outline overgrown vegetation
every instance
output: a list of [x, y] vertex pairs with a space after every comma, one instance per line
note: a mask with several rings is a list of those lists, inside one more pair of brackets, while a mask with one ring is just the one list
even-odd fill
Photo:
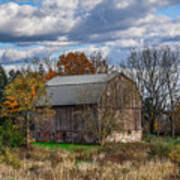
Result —
[[[33, 122], [37, 122], [40, 118], [41, 119], [40, 126], [43, 130], [44, 129], [43, 122], [44, 121], [48, 122], [51, 118], [54, 113], [54, 112], [50, 107], [48, 104], [48, 98], [46, 90], [45, 79], [39, 72], [33, 72], [29, 70], [27, 70], [20, 73], [15, 79], [7, 84], [3, 92], [4, 100], [0, 109], [0, 116], [5, 119], [7, 119], [5, 121], [9, 120], [14, 121], [7, 125], [11, 125], [10, 129], [15, 127], [12, 126], [15, 126], [19, 128], [18, 130], [25, 135], [24, 136], [26, 147], [28, 147], [31, 138], [30, 135], [30, 127]], [[17, 137], [17, 132], [16, 134], [14, 130], [14, 136]], [[41, 106], [41, 108], [37, 107]]]
[[18, 127], [16, 127], [13, 123], [11, 119], [7, 119], [0, 127], [0, 144], [1, 146], [10, 147], [18, 147], [24, 144], [25, 143], [24, 136], [23, 132], [21, 131], [19, 131]]
[[[172, 148], [171, 152], [166, 154], [161, 155], [159, 145], [155, 143], [145, 142], [133, 143], [129, 143], [107, 144], [103, 147], [96, 147], [87, 150], [84, 146], [77, 145], [78, 148], [71, 148], [76, 146], [74, 145], [67, 145], [66, 150], [59, 149], [61, 145], [51, 148], [44, 148], [51, 144], [45, 144], [45, 147], [39, 144], [33, 145], [30, 150], [19, 148], [15, 149], [10, 152], [9, 150], [1, 150], [0, 157], [1, 162], [0, 167], [0, 178], [5, 179], [17, 179], [15, 178], [26, 180], [37, 179], [73, 179], [77, 180], [82, 179], [101, 179], [105, 180], [114, 179], [125, 179], [129, 180], [136, 179], [143, 179], [150, 180], [154, 179], [158, 180], [171, 179], [179, 179], [179, 162], [177, 161], [177, 155], [179, 155], [179, 148], [175, 144]], [[151, 152], [154, 147], [158, 149], [153, 156]], [[162, 144], [167, 144], [166, 142], [162, 140]]]

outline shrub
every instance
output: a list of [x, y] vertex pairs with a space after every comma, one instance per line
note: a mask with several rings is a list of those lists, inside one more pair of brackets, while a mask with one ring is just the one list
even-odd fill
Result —
[[175, 162], [180, 165], [180, 145], [176, 145], [178, 146], [174, 146], [176, 147], [172, 149], [172, 150], [169, 154], [170, 159], [174, 162]]
[[111, 162], [121, 163], [125, 161], [140, 161], [144, 162], [147, 156], [147, 152], [149, 148], [149, 144], [145, 143], [141, 143], [135, 142], [133, 143], [120, 143], [112, 144], [114, 143], [107, 144], [103, 147], [98, 149], [98, 151], [101, 155], [101, 153], [105, 153], [105, 159], [108, 160], [113, 161]]
[[168, 158], [169, 156], [170, 151], [171, 153], [172, 146], [169, 145], [164, 143], [158, 142], [160, 143], [151, 144], [150, 147], [149, 152], [148, 150], [149, 157], [153, 158], [155, 157], [156, 159], [156, 157], [161, 159], [164, 158]]
[[18, 130], [14, 124], [13, 123], [11, 119], [9, 119], [5, 121], [0, 127], [0, 141], [3, 146], [13, 147], [17, 147], [23, 145], [25, 141], [24, 140], [24, 136], [22, 132]]
[[83, 148], [79, 148], [74, 150], [75, 158], [77, 162], [80, 161], [92, 161], [93, 159], [93, 151], [88, 152], [84, 149]]
[[157, 136], [150, 134], [144, 134], [143, 136], [143, 140], [147, 142], [151, 142], [155, 140], [156, 138], [157, 140]]
[[13, 168], [18, 169], [22, 167], [22, 163], [17, 154], [11, 151], [7, 148], [1, 148], [0, 153], [0, 162], [13, 167]]
[[157, 143], [165, 143], [169, 145], [176, 145], [180, 144], [180, 139], [179, 139], [175, 137], [173, 138], [174, 137], [164, 136], [158, 136], [149, 134], [145, 134], [143, 137], [143, 139], [144, 141], [152, 144]]

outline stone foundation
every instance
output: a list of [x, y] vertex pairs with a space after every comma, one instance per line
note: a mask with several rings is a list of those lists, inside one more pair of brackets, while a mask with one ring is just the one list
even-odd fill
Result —
[[142, 130], [138, 130], [138, 131], [136, 130], [134, 130], [130, 132], [116, 133], [114, 133], [110, 136], [108, 137], [106, 141], [109, 142], [117, 142], [115, 143], [120, 142], [134, 142], [141, 141], [142, 139]]

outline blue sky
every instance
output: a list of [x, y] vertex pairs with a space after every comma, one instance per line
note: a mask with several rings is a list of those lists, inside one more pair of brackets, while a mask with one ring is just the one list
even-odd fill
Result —
[[173, 6], [163, 8], [162, 6], [162, 8], [158, 8], [157, 10], [157, 14], [160, 15], [162, 14], [168, 16], [173, 19], [179, 18], [177, 17], [180, 16], [180, 5], [175, 5]]
[[139, 48], [146, 44], [150, 46], [161, 46], [168, 45], [172, 47], [176, 46], [180, 46], [180, 0], [93, 0], [16, 0], [12, 1], [8, 0], [0, 0], [0, 63], [7, 64], [11, 64], [22, 61], [27, 58], [31, 58], [35, 56], [44, 57], [58, 57], [60, 54], [71, 51], [83, 51], [88, 55], [94, 52], [100, 51], [104, 56], [111, 60], [111, 63], [118, 63], [120, 59], [126, 56], [128, 52], [131, 48]]

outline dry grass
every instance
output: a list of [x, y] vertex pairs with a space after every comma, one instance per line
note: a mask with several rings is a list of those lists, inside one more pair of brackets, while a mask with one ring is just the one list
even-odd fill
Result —
[[[73, 153], [68, 152], [57, 149], [53, 151], [42, 148], [34, 148], [29, 151], [23, 151], [22, 149], [18, 149], [13, 152], [20, 157], [21, 164], [21, 168], [15, 169], [11, 166], [4, 163], [0, 163], [0, 179], [7, 180], [61, 180], [89, 180], [93, 179], [104, 180], [116, 179], [121, 180], [171, 180], [179, 179], [180, 177], [178, 177], [179, 169], [177, 165], [167, 159], [154, 159], [148, 160], [148, 156], [146, 153], [146, 147], [139, 145], [137, 145], [139, 153], [143, 154], [141, 158], [137, 158], [137, 152], [133, 157], [130, 152], [129, 158], [132, 158], [132, 160], [128, 159], [124, 159], [123, 155], [124, 149], [130, 150], [132, 148], [127, 149], [127, 144], [123, 149], [122, 144], [120, 149], [109, 153], [109, 149], [107, 147], [107, 151], [97, 150], [90, 152], [85, 151], [82, 149], [77, 150]], [[115, 160], [108, 157], [113, 155], [118, 158]], [[125, 154], [126, 157], [129, 154]], [[135, 147], [134, 143], [132, 146]], [[118, 145], [114, 146], [117, 148]]]
[[21, 180], [38, 180], [42, 179], [49, 180], [51, 179], [56, 180], [65, 180], [63, 179], [70, 180], [72, 179], [77, 180], [91, 179], [108, 180], [112, 179], [127, 180], [163, 180], [167, 179], [168, 180], [173, 176], [175, 180], [175, 174], [178, 174], [178, 168], [171, 162], [167, 160], [165, 161], [151, 161], [139, 166], [136, 165], [129, 161], [121, 165], [116, 163], [108, 162], [101, 166], [96, 162], [92, 163], [93, 164], [82, 162], [77, 165], [68, 160], [61, 163], [59, 163], [56, 167], [52, 167], [50, 162], [46, 161], [44, 162], [24, 161], [24, 167], [18, 170], [16, 170], [8, 166], [0, 165], [0, 178], [5, 179], [9, 179], [11, 178]]

